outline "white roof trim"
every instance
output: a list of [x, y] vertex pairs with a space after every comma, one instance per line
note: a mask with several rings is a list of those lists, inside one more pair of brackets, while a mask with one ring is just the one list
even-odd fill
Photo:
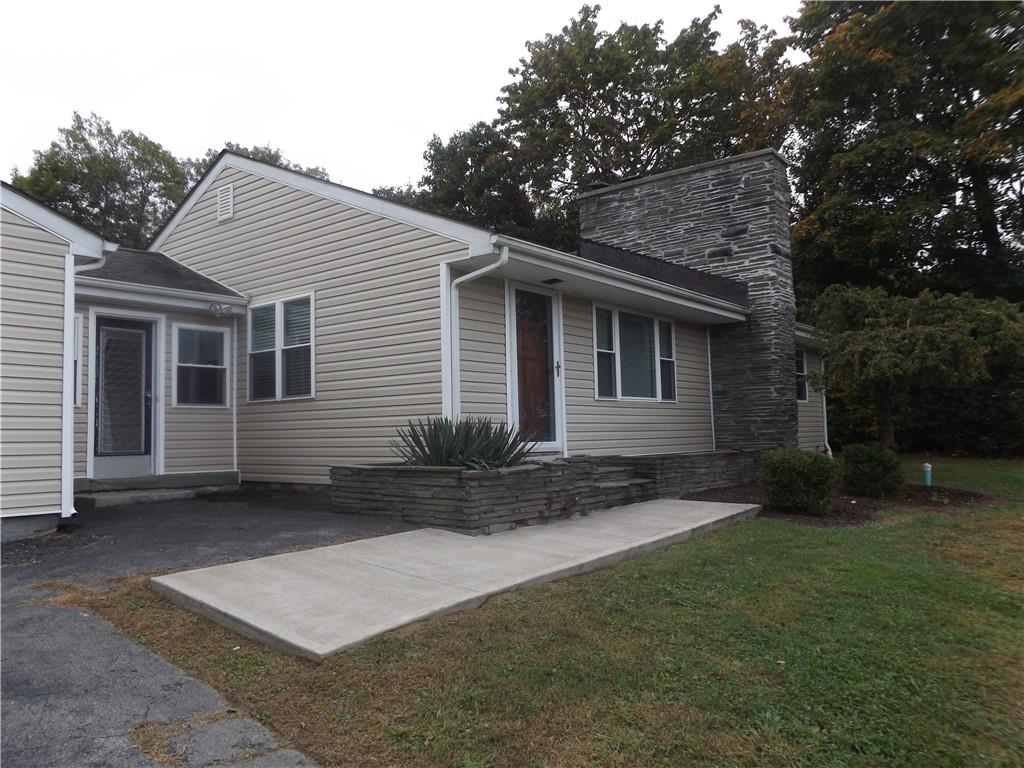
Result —
[[118, 245], [109, 242], [87, 229], [73, 222], [44, 205], [22, 194], [3, 187], [0, 192], [3, 207], [18, 215], [35, 223], [52, 234], [70, 243], [72, 254], [99, 257], [107, 250], [114, 250]]
[[596, 262], [584, 259], [578, 256], [507, 236], [497, 235], [492, 239], [496, 246], [505, 246], [521, 254], [538, 257], [546, 262], [556, 264], [566, 270], [604, 277], [608, 281], [636, 290], [651, 291], [672, 296], [683, 305], [712, 311], [724, 318], [739, 321], [745, 320], [750, 314], [749, 308], [721, 299]]
[[216, 304], [238, 308], [232, 314], [239, 314], [249, 301], [245, 297], [232, 296], [118, 281], [86, 276], [79, 272], [75, 277], [75, 297], [121, 301], [126, 303], [173, 307], [190, 310], [209, 311], [212, 304]]
[[228, 153], [223, 155], [164, 227], [148, 249], [154, 251], [159, 251], [176, 227], [218, 178], [225, 168], [233, 168], [330, 200], [468, 244], [472, 256], [491, 252], [490, 231], [459, 222], [424, 211], [395, 203], [362, 191], [314, 178], [304, 174]]

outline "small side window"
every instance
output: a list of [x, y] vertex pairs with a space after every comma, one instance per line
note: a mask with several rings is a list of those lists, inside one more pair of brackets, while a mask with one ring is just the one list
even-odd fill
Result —
[[674, 351], [674, 328], [671, 322], [659, 321], [659, 355], [660, 395], [662, 400], [675, 400], [676, 395], [675, 388], [676, 379]]
[[596, 307], [595, 314], [595, 340], [597, 375], [597, 393], [599, 397], [616, 398], [617, 394], [616, 377], [616, 355], [614, 341], [613, 316], [611, 310]]
[[227, 330], [186, 327], [176, 327], [175, 392], [174, 406], [224, 406], [228, 405], [227, 384]]
[[795, 359], [796, 377], [797, 400], [803, 402], [808, 401], [808, 387], [806, 375], [806, 360], [804, 350], [797, 350]]

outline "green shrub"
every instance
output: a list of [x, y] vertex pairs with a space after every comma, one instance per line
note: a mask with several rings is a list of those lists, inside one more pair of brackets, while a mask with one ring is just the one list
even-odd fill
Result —
[[771, 509], [804, 514], [822, 514], [827, 511], [829, 498], [837, 483], [838, 471], [836, 463], [826, 455], [793, 448], [784, 448], [767, 452], [761, 457], [758, 476], [762, 502]]
[[464, 418], [454, 421], [447, 417], [429, 418], [425, 421], [410, 421], [407, 428], [398, 428], [398, 441], [392, 442], [392, 450], [407, 464], [425, 466], [460, 466], [472, 469], [487, 469], [512, 466], [522, 463], [536, 447], [536, 443], [529, 441], [516, 428], [510, 427], [503, 422], [494, 423], [490, 419], [473, 417]]
[[844, 447], [840, 454], [842, 471], [842, 487], [845, 492], [853, 495], [877, 498], [897, 496], [903, 483], [901, 466], [896, 454], [876, 444], [853, 444]]

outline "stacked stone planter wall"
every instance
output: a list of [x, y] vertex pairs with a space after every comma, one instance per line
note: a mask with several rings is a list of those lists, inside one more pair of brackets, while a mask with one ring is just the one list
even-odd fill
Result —
[[679, 498], [704, 490], [748, 483], [755, 480], [760, 452], [720, 451], [709, 453], [679, 454], [664, 454], [637, 456], [616, 456], [601, 460], [634, 469], [636, 477], [653, 479], [658, 498]]
[[637, 457], [580, 457], [495, 470], [480, 471], [440, 467], [419, 467], [395, 464], [334, 466], [331, 470], [332, 508], [339, 513], [390, 516], [412, 523], [445, 528], [469, 534], [485, 534], [596, 510], [663, 497], [673, 498], [702, 489], [750, 481], [757, 461], [753, 454], [725, 453], [717, 454], [671, 454]]

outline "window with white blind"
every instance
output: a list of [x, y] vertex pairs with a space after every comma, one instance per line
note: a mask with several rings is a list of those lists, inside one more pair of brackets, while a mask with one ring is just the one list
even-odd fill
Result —
[[803, 350], [797, 349], [795, 355], [796, 389], [798, 402], [804, 402], [808, 401], [808, 387], [806, 365], [806, 356]]
[[249, 400], [275, 400], [315, 396], [314, 355], [314, 301], [312, 294], [281, 299], [273, 302], [249, 307]]
[[676, 399], [674, 337], [673, 322], [617, 309], [594, 306], [595, 394], [596, 399], [627, 399], [672, 401]]

